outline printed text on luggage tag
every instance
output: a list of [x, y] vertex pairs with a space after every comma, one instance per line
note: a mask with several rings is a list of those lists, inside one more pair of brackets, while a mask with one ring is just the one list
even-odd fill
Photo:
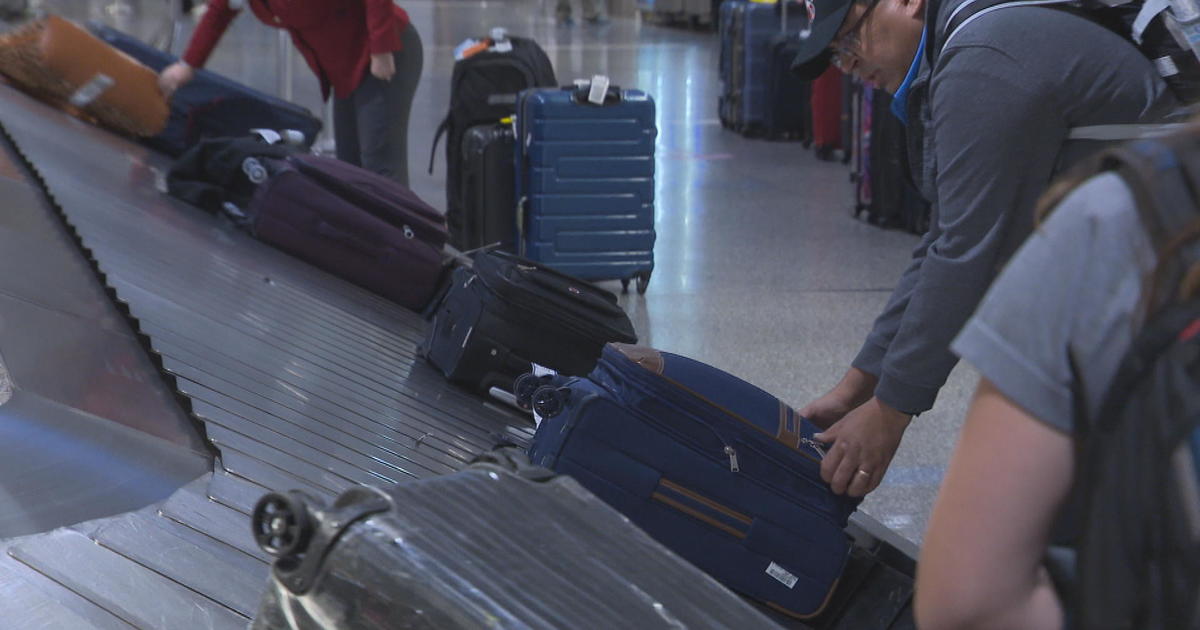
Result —
[[798, 578], [780, 566], [773, 562], [771, 562], [766, 571], [766, 573], [780, 582], [790, 589], [794, 588], [795, 584], [798, 582]]
[[76, 90], [69, 99], [69, 103], [73, 106], [82, 108], [94, 101], [104, 92], [113, 86], [115, 82], [111, 77], [100, 72]]

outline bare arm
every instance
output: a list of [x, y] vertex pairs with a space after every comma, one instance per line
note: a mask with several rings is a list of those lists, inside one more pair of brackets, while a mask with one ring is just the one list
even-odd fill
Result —
[[918, 565], [916, 616], [922, 630], [1017, 628], [1029, 630], [1059, 629], [1063, 623], [1061, 605], [1041, 565], [1053, 520], [1070, 487], [1073, 467], [1072, 439], [1029, 415], [983, 378], [968, 414], [963, 432], [937, 500]]

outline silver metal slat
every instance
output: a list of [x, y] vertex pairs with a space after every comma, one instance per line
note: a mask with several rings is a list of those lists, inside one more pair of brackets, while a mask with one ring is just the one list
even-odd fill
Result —
[[152, 513], [137, 512], [121, 516], [106, 523], [91, 537], [98, 544], [157, 572], [249, 618], [257, 611], [258, 603], [269, 577], [269, 566], [261, 561], [210, 538], [205, 538], [184, 526]]
[[124, 557], [95, 544], [83, 534], [70, 530], [59, 530], [21, 542], [8, 550], [11, 556], [82, 596], [97, 603], [117, 616], [140, 628], [210, 628], [214, 630], [245, 630], [247, 618]]
[[[311, 484], [335, 493], [340, 493], [362, 483], [307, 461], [301, 460], [285, 449], [264, 443], [214, 424], [210, 424], [207, 428], [208, 437], [224, 454], [224, 449], [228, 447], [304, 480]], [[234, 460], [226, 455], [226, 462], [230, 463]]]
[[158, 514], [220, 541], [266, 563], [272, 562], [272, 558], [263, 552], [253, 540], [249, 516], [217, 503], [208, 498], [206, 491], [208, 480], [207, 476], [181, 489], [159, 507]]
[[3, 627], [7, 630], [38, 630], [59, 629], [82, 630], [131, 630], [132, 626], [104, 609], [76, 594], [14, 559], [5, 555], [0, 561], [0, 600], [4, 608]]

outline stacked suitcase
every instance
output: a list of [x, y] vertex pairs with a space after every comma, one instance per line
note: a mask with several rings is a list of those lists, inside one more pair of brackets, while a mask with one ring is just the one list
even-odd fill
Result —
[[620, 279], [626, 287], [636, 279], [638, 292], [645, 292], [653, 269], [655, 140], [657, 135], [654, 99], [639, 90], [613, 88], [592, 90], [587, 83], [581, 87], [527, 90], [518, 97], [516, 160], [520, 252], [527, 257], [575, 277], [590, 280]]
[[514, 190], [516, 180], [514, 134], [510, 119], [492, 124], [473, 126], [464, 133], [462, 142], [461, 191], [460, 245], [467, 250], [492, 247], [507, 251], [516, 251], [516, 202]]
[[[768, 110], [771, 106], [770, 94], [773, 49], [770, 45], [772, 38], [781, 33], [795, 33], [801, 30], [803, 20], [788, 17], [786, 2], [770, 4], [730, 0], [721, 4], [718, 29], [720, 40], [720, 68], [721, 91], [718, 102], [718, 113], [723, 126], [749, 136], [762, 135], [767, 132]], [[793, 11], [792, 15], [803, 15], [802, 11]]]

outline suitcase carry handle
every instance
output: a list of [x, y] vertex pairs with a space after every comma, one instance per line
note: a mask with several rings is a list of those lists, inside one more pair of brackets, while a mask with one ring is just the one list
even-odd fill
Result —
[[[590, 89], [590, 84], [580, 85], [562, 86], [562, 90], [571, 92], [574, 101], [580, 104], [591, 105], [595, 106], [596, 104], [589, 101], [588, 97]], [[623, 90], [618, 86], [610, 85], [605, 92], [604, 101], [602, 106], [608, 106], [620, 103], [623, 99]]]

